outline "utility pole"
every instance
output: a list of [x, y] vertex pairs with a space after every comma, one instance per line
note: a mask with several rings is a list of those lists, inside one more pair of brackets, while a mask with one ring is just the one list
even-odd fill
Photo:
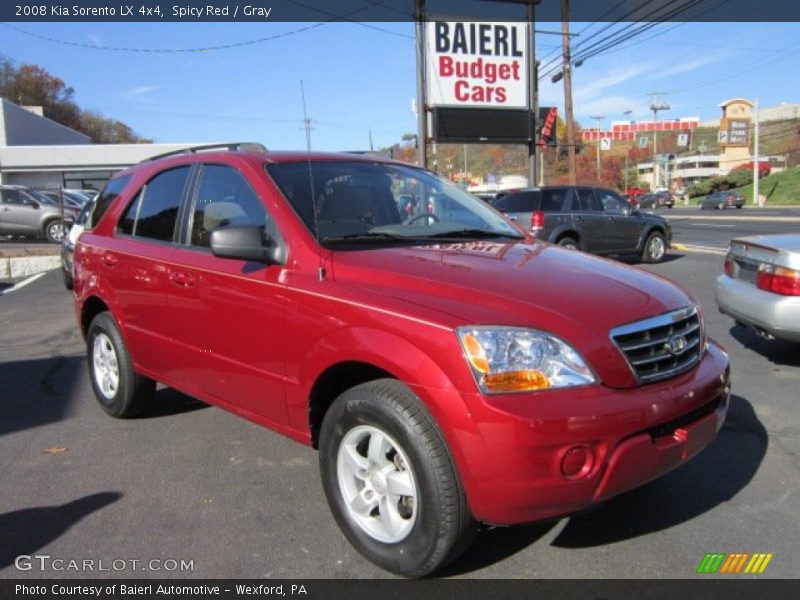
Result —
[[416, 9], [415, 13], [416, 25], [417, 82], [417, 99], [416, 103], [417, 107], [418, 143], [418, 164], [423, 168], [427, 168], [427, 158], [426, 154], [427, 138], [427, 112], [425, 88], [425, 63], [426, 57], [425, 53], [424, 8], [424, 0], [416, 0]]
[[569, 0], [561, 0], [562, 38], [563, 60], [563, 70], [567, 139], [568, 153], [569, 183], [575, 186], [577, 182], [576, 175], [577, 168], [576, 163], [575, 132], [574, 127], [572, 93], [571, 70], [570, 34], [569, 27]]
[[754, 161], [753, 174], [754, 178], [753, 183], [753, 204], [758, 204], [759, 198], [759, 189], [760, 183], [759, 179], [760, 171], [760, 150], [759, 146], [760, 138], [759, 107], [759, 99], [756, 97], [754, 108]]
[[654, 114], [653, 129], [653, 162], [654, 188], [659, 186], [659, 172], [657, 160], [657, 134], [658, 112], [670, 109], [670, 105], [666, 103], [658, 103], [658, 96], [663, 94], [663, 92], [652, 92], [648, 94], [653, 98], [650, 107]]
[[601, 163], [600, 150], [602, 135], [602, 122], [606, 119], [605, 115], [598, 115], [590, 117], [597, 122], [597, 133], [598, 131], [596, 150], [597, 173], [597, 177], [598, 183], [600, 180]]
[[531, 187], [537, 185], [539, 177], [538, 169], [539, 165], [538, 156], [541, 151], [538, 144], [538, 66], [536, 60], [535, 25], [535, 6], [534, 1], [530, 1], [527, 6], [528, 35], [530, 46], [530, 50], [528, 58], [529, 100], [529, 107], [531, 111], [531, 118], [529, 148], [529, 183]]

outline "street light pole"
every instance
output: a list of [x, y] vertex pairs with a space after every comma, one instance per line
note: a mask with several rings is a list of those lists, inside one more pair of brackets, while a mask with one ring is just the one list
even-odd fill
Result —
[[654, 115], [653, 128], [653, 162], [654, 188], [659, 186], [659, 173], [657, 159], [657, 134], [658, 112], [661, 111], [670, 109], [670, 104], [662, 103], [657, 102], [658, 96], [662, 94], [661, 92], [653, 92], [649, 94], [652, 96], [651, 109]]
[[[624, 175], [625, 185], [625, 191], [627, 192], [629, 185], [629, 154], [630, 148], [626, 143], [625, 150], [625, 171]], [[624, 113], [630, 126], [630, 117], [633, 112], [632, 110], [625, 110]]]
[[754, 109], [754, 151], [753, 194], [753, 204], [758, 204], [759, 200], [759, 189], [760, 183], [759, 179], [760, 173], [760, 146], [759, 99], [756, 97]]
[[597, 172], [597, 179], [599, 183], [600, 181], [601, 160], [600, 155], [600, 148], [602, 136], [602, 123], [606, 117], [603, 115], [598, 115], [590, 117], [597, 122], [597, 141], [596, 150]]
[[416, 0], [416, 22], [415, 26], [416, 38], [417, 70], [417, 97], [416, 95], [417, 112], [418, 142], [417, 146], [418, 164], [423, 168], [427, 168], [427, 158], [426, 154], [427, 136], [427, 116], [425, 90], [425, 61], [424, 16], [424, 0]]

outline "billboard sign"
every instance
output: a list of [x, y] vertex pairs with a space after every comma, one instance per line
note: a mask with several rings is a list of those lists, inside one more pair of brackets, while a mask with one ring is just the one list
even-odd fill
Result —
[[539, 107], [539, 145], [557, 145], [557, 107]]
[[528, 109], [527, 43], [525, 23], [499, 22], [490, 23], [435, 21], [426, 24], [426, 74], [427, 98], [429, 106], [483, 108]]
[[750, 140], [750, 120], [746, 119], [732, 119], [724, 118], [721, 122], [721, 127], [720, 132], [719, 143], [728, 146], [749, 146]]

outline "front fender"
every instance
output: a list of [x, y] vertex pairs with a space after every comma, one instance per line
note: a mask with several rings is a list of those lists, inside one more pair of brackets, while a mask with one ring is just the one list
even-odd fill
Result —
[[[310, 393], [315, 383], [326, 370], [340, 363], [354, 361], [368, 364], [380, 368], [407, 385], [424, 404], [438, 426], [450, 450], [468, 497], [475, 479], [480, 479], [479, 473], [491, 472], [482, 438], [463, 396], [451, 378], [431, 356], [412, 342], [394, 333], [367, 327], [347, 327], [332, 331], [318, 340], [307, 354], [298, 372], [298, 384], [287, 394], [288, 406], [292, 427], [309, 435], [308, 408]], [[437, 354], [454, 352], [457, 347], [456, 339], [451, 333], [442, 331], [444, 335], [427, 337]], [[441, 337], [441, 344], [453, 343], [449, 348], [436, 343], [435, 337]], [[453, 360], [462, 360], [460, 349]]]

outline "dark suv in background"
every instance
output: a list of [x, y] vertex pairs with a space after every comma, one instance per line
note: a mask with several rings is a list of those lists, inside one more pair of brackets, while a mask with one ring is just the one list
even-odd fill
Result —
[[668, 222], [660, 216], [638, 212], [618, 193], [604, 188], [581, 186], [551, 186], [524, 190], [504, 196], [493, 203], [494, 207], [522, 227], [530, 229], [536, 238], [563, 246], [597, 254], [608, 255], [638, 253], [644, 262], [654, 263], [662, 260], [671, 242], [671, 228]]

